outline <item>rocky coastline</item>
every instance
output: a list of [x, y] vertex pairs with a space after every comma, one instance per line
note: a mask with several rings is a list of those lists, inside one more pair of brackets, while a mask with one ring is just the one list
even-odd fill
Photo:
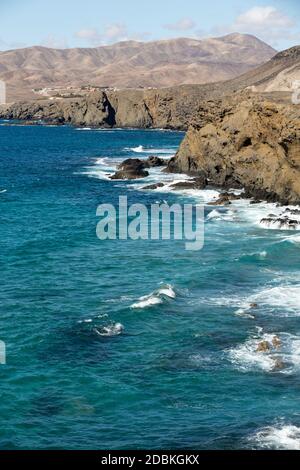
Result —
[[[96, 92], [78, 100], [71, 100], [19, 103], [0, 108], [0, 119], [15, 119], [32, 122], [41, 120], [49, 124], [66, 124], [91, 127], [152, 128], [159, 128], [188, 131], [175, 157], [171, 159], [165, 171], [172, 173], [184, 173], [195, 177], [199, 181], [185, 184], [204, 187], [206, 184], [226, 190], [233, 188], [244, 189], [246, 197], [289, 205], [300, 205], [300, 106], [280, 102], [262, 95], [254, 94], [249, 91], [238, 92], [221, 97], [214, 91], [209, 99], [209, 88], [202, 87], [199, 94], [199, 86], [157, 90], [125, 90], [108, 94], [104, 92]], [[120, 168], [118, 178], [122, 174], [123, 180], [131, 172], [130, 178], [145, 177], [148, 169], [136, 162], [138, 168]]]

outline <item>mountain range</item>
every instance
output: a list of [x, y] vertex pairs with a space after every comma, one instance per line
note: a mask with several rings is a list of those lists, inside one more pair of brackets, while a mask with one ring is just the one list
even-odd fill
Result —
[[274, 49], [252, 35], [234, 33], [223, 37], [198, 40], [185, 38], [147, 42], [127, 41], [108, 46], [92, 48], [54, 49], [39, 46], [21, 49], [0, 52], [0, 79], [6, 82], [9, 101], [24, 99], [36, 98], [32, 90], [38, 88], [62, 86], [84, 86], [88, 85], [106, 87], [128, 88], [167, 87], [185, 84], [200, 84], [226, 80], [233, 78], [254, 68], [266, 62], [277, 53]]

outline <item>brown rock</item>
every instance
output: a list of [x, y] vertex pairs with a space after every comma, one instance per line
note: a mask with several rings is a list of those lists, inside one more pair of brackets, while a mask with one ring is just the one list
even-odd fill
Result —
[[[170, 160], [169, 169], [173, 171], [182, 171], [189, 173], [205, 172], [209, 181], [213, 185], [228, 188], [245, 188], [248, 197], [287, 204], [300, 204], [300, 108], [292, 105], [271, 103], [260, 97], [249, 96], [243, 99], [240, 94], [229, 100], [226, 106], [226, 99], [221, 103], [220, 112], [213, 121], [205, 124], [195, 122], [190, 127], [175, 158]], [[228, 204], [230, 202], [224, 199], [222, 203]]]
[[279, 337], [278, 336], [274, 336], [274, 338], [272, 340], [272, 344], [274, 348], [279, 349], [281, 348], [282, 344], [282, 343]]
[[267, 341], [262, 341], [258, 344], [257, 348], [257, 352], [269, 352], [271, 349], [271, 344]]

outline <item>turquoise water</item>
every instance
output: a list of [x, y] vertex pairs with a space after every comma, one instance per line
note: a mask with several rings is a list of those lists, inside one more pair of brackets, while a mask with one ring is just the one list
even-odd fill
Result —
[[[105, 171], [115, 162], [133, 156], [144, 157], [151, 153], [167, 157], [174, 153], [183, 137], [182, 133], [155, 131], [81, 131], [68, 127], [20, 126], [2, 125], [0, 129], [0, 201], [1, 239], [0, 338], [7, 346], [7, 364], [0, 366], [1, 393], [0, 408], [0, 449], [183, 449], [300, 448], [300, 329], [299, 234], [265, 229], [258, 224], [261, 214], [279, 210], [274, 207], [252, 206], [246, 201], [238, 202], [229, 209], [211, 213], [213, 208], [206, 207], [205, 246], [201, 252], [187, 252], [182, 241], [99, 241], [96, 236], [96, 209], [99, 203], [117, 203], [118, 195], [127, 195], [130, 203], [141, 202], [147, 205], [162, 200], [169, 202], [198, 201], [210, 193], [147, 192], [139, 190], [145, 183], [108, 182]], [[256, 352], [258, 342], [278, 334], [282, 343], [280, 350], [265, 355]], [[132, 309], [142, 296], [159, 297], [161, 303]], [[112, 328], [118, 322], [125, 327], [120, 335], [102, 336], [104, 327]], [[172, 296], [165, 296], [156, 291], [164, 287], [170, 290]], [[274, 357], [283, 361], [283, 368], [274, 368]], [[146, 182], [160, 177], [156, 172]], [[249, 307], [254, 301], [259, 306], [253, 310]]]

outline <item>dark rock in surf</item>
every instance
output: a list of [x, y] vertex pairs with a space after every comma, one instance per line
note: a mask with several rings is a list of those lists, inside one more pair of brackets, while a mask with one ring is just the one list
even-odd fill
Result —
[[162, 183], [153, 183], [155, 184], [151, 184], [142, 188], [144, 190], [153, 190], [164, 187], [165, 185]]
[[118, 166], [118, 171], [110, 178], [113, 180], [117, 179], [126, 180], [131, 180], [144, 178], [150, 175], [145, 169], [145, 162], [139, 159], [127, 159]]

